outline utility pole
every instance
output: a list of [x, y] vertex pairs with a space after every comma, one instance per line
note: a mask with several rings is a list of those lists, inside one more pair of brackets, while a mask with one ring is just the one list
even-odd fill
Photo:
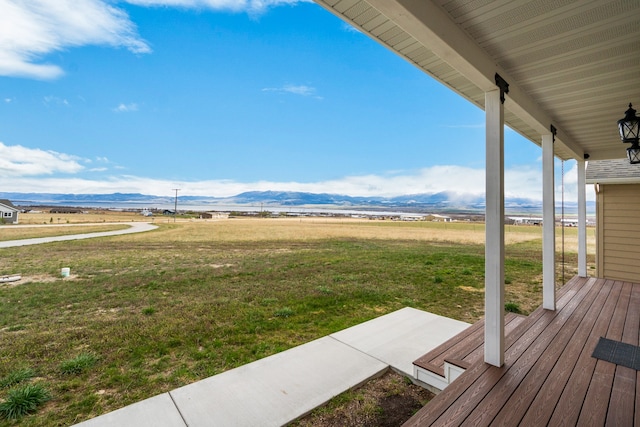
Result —
[[178, 191], [181, 189], [176, 189], [178, 188], [171, 190], [175, 191], [175, 196], [174, 213], [174, 224], [176, 221], [177, 210], [178, 196]]

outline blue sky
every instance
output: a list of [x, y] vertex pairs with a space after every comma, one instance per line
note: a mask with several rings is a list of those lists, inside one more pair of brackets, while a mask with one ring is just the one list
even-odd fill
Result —
[[[314, 3], [291, 0], [137, 0], [116, 2], [99, 0], [45, 0], [25, 2], [0, 0], [0, 192], [85, 193], [135, 192], [171, 196], [173, 188], [181, 188], [180, 195], [230, 196], [248, 190], [281, 190], [338, 193], [356, 196], [386, 196], [447, 191], [473, 195], [484, 193], [484, 112]], [[506, 196], [541, 199], [541, 149], [509, 129], [505, 130]], [[575, 163], [566, 163], [566, 198], [575, 199]]]

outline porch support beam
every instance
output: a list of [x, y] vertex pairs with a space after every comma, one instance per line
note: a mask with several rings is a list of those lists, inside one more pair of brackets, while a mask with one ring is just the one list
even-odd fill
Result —
[[577, 165], [578, 175], [577, 179], [578, 211], [578, 276], [583, 277], [587, 277], [587, 244], [586, 221], [586, 167], [585, 169], [586, 162], [583, 160], [578, 160]]
[[543, 189], [543, 309], [555, 310], [556, 306], [555, 295], [555, 255], [556, 251], [555, 244], [555, 193], [554, 162], [554, 135], [551, 133], [542, 135]]
[[503, 90], [497, 88], [485, 93], [486, 133], [486, 210], [485, 214], [486, 228], [485, 255], [485, 335], [484, 358], [486, 363], [499, 367], [504, 364], [504, 252], [504, 108], [500, 97], [504, 95]]

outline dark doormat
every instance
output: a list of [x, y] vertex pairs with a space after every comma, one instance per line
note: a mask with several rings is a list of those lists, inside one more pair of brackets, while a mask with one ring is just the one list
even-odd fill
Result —
[[601, 337], [591, 357], [594, 357], [609, 362], [631, 368], [636, 370], [640, 370], [640, 347], [618, 341], [608, 339]]

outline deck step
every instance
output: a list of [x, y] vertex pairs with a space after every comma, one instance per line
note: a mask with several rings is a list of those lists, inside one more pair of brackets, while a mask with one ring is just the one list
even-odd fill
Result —
[[[437, 390], [443, 390], [453, 381], [475, 362], [482, 359], [483, 355], [484, 335], [484, 319], [477, 322], [459, 334], [430, 351], [413, 362], [414, 368], [414, 377], [420, 381]], [[508, 313], [505, 317], [505, 335], [507, 335], [519, 325], [527, 317], [513, 313]]]

